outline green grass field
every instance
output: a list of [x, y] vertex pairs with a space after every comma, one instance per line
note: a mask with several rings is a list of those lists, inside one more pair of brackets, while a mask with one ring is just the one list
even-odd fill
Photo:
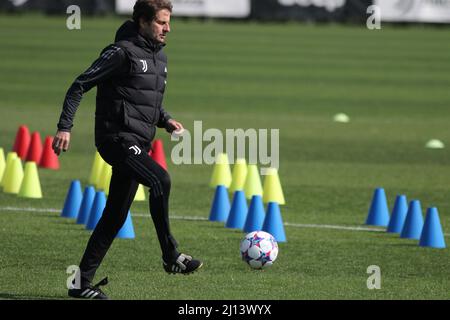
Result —
[[[377, 187], [385, 187], [391, 209], [397, 194], [406, 194], [409, 200], [420, 199], [424, 210], [430, 206], [438, 207], [448, 246], [450, 227], [450, 70], [449, 28], [383, 26], [382, 31], [370, 31], [362, 26], [206, 22], [174, 20], [166, 51], [169, 57], [169, 76], [164, 107], [190, 130], [195, 119], [203, 121], [203, 128], [233, 128], [280, 129], [280, 176], [287, 204], [281, 208], [284, 222], [300, 225], [313, 224], [319, 227], [285, 226], [288, 242], [280, 244], [279, 258], [271, 269], [262, 272], [250, 270], [239, 258], [239, 243], [243, 235], [242, 231], [226, 229], [219, 223], [174, 219], [178, 216], [208, 217], [214, 190], [207, 187], [213, 167], [205, 165], [169, 165], [173, 188], [171, 201], [172, 227], [181, 249], [204, 260], [204, 269], [189, 277], [166, 275], [162, 269], [158, 243], [146, 203], [134, 203], [132, 209], [136, 239], [115, 241], [97, 274], [96, 280], [107, 275], [111, 281], [104, 291], [115, 299], [450, 299], [450, 251], [418, 247], [417, 241], [401, 239], [396, 235], [379, 232], [327, 229], [324, 225], [359, 227], [365, 222], [373, 191]], [[57, 171], [39, 170], [44, 196], [43, 200], [31, 200], [0, 193], [0, 298], [31, 299], [66, 299], [66, 267], [78, 264], [90, 234], [72, 220], [59, 217], [59, 213], [48, 209], [61, 209], [71, 180], [78, 179], [86, 186], [95, 150], [93, 139], [95, 89], [85, 95], [77, 114], [70, 151], [60, 156], [61, 169]], [[76, 76], [87, 68], [103, 47], [112, 42], [116, 30], [123, 20], [119, 18], [83, 18], [81, 31], [67, 31], [64, 16], [51, 18], [32, 15], [0, 17], [0, 145], [7, 153], [12, 147], [17, 128], [23, 123], [44, 136], [54, 134], [65, 93]], [[379, 265], [382, 276], [382, 290], [367, 290], [367, 269], [369, 265]], [[424, 143], [433, 138], [441, 139], [449, 148], [441, 150], [427, 150]], [[346, 125], [332, 122], [333, 115], [341, 112], [348, 114], [352, 121]], [[157, 137], [163, 139], [168, 158], [174, 144], [165, 132], [160, 131]], [[44, 209], [31, 212], [27, 208]]]

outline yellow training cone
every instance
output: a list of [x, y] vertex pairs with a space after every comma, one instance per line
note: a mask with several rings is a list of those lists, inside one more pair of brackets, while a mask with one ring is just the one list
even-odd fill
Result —
[[210, 187], [216, 188], [218, 185], [222, 185], [226, 187], [227, 188], [230, 186], [232, 178], [227, 154], [223, 153], [219, 154], [214, 167], [212, 176], [210, 182]]
[[24, 175], [23, 170], [21, 159], [17, 157], [12, 160], [11, 168], [8, 170], [6, 179], [4, 187], [4, 192], [7, 193], [16, 194], [19, 192], [20, 188], [23, 178]]
[[11, 170], [13, 162], [14, 159], [18, 157], [17, 153], [15, 152], [9, 152], [7, 155], [6, 164], [1, 182], [1, 186], [4, 187], [7, 179], [8, 174], [9, 176], [9, 171]]
[[232, 177], [232, 181], [229, 190], [230, 193], [234, 193], [236, 191], [240, 190], [244, 190], [244, 187], [247, 174], [247, 167], [246, 160], [244, 159], [237, 159], [235, 164], [233, 168]]
[[108, 163], [104, 162], [102, 170], [100, 177], [98, 188], [104, 191], [104, 192], [107, 196], [109, 192], [109, 187], [112, 174], [112, 167]]
[[104, 184], [103, 176], [104, 172], [103, 171], [107, 165], [108, 166], [110, 165], [100, 157], [98, 173], [97, 180], [95, 186], [97, 189], [101, 189], [102, 191]]
[[33, 198], [38, 199], [42, 198], [42, 194], [41, 187], [37, 167], [35, 162], [27, 162], [25, 165], [25, 171], [22, 183], [19, 192], [18, 197]]
[[257, 165], [253, 165], [249, 164], [247, 168], [247, 174], [244, 186], [244, 189], [245, 195], [247, 199], [251, 199], [254, 195], [258, 195], [262, 196], [263, 195], [263, 191], [259, 174]]
[[101, 173], [103, 166], [104, 160], [103, 160], [98, 152], [99, 151], [96, 151], [93, 163], [91, 170], [89, 181], [89, 184], [96, 186], [98, 185]]
[[273, 168], [268, 168], [264, 181], [263, 196], [263, 203], [275, 202], [281, 205], [285, 205], [285, 201], [281, 185], [278, 174], [277, 169]]
[[135, 196], [134, 201], [144, 201], [146, 200], [144, 186], [141, 184], [139, 184], [139, 186]]
[[0, 148], [0, 181], [2, 180], [4, 172], [5, 172], [6, 163], [4, 155], [4, 151], [3, 148]]

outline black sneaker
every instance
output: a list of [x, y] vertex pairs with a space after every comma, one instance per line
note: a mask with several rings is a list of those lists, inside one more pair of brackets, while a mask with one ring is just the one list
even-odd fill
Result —
[[178, 273], [185, 274], [189, 274], [196, 271], [200, 268], [202, 267], [203, 263], [200, 261], [192, 258], [191, 256], [181, 253], [175, 261], [168, 263], [163, 260], [163, 265], [164, 269], [167, 273], [174, 274]]
[[90, 285], [80, 288], [82, 289], [71, 288], [68, 290], [68, 294], [70, 297], [84, 299], [91, 299], [108, 300], [108, 296], [98, 287], [106, 285], [108, 282], [108, 278], [105, 278], [95, 285], [94, 286]]

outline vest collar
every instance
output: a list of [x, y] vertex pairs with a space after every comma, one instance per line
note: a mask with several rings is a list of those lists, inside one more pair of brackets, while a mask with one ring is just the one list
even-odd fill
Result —
[[137, 46], [143, 49], [152, 53], [156, 53], [162, 49], [165, 45], [165, 44], [157, 42], [151, 39], [148, 39], [142, 36], [138, 31], [139, 30], [138, 26], [135, 22], [131, 20], [126, 20], [121, 26], [116, 33], [115, 41], [127, 40], [133, 42]]
[[164, 43], [160, 43], [155, 41], [151, 39], [148, 39], [144, 37], [138, 32], [137, 36], [133, 42], [138, 46], [144, 49], [148, 49], [153, 52], [155, 53], [161, 50], [165, 45]]

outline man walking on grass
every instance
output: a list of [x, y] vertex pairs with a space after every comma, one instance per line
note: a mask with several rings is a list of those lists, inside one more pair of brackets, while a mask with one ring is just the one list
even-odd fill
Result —
[[81, 283], [79, 288], [69, 288], [68, 295], [77, 298], [108, 299], [99, 287], [107, 283], [107, 277], [95, 285], [91, 285], [95, 274], [118, 232], [124, 223], [138, 187], [139, 183], [149, 187], [150, 212], [153, 220], [162, 252], [163, 267], [166, 272], [188, 274], [197, 270], [202, 266], [202, 262], [178, 251], [176, 242], [170, 231], [169, 220], [169, 199], [171, 183], [168, 173], [151, 158], [148, 154], [157, 127], [164, 128], [170, 133], [183, 130], [182, 124], [172, 119], [162, 106], [167, 74], [167, 58], [163, 51], [170, 28], [172, 5], [169, 0], [137, 0], [133, 10], [133, 21], [127, 21], [117, 30], [115, 43], [106, 47], [96, 61], [74, 81], [67, 93], [53, 143], [53, 149], [57, 155], [69, 148], [71, 130], [75, 113], [85, 92], [97, 85], [95, 121], [95, 144], [102, 158], [111, 165], [113, 170], [107, 202], [101, 218], [91, 236], [79, 266]]

